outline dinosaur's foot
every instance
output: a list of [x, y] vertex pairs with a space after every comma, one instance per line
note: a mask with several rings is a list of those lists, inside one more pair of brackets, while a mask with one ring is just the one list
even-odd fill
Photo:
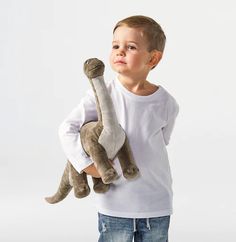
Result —
[[101, 177], [104, 184], [109, 184], [113, 182], [119, 178], [119, 177], [115, 169], [113, 168], [111, 168], [106, 171], [105, 172], [102, 176], [103, 177]]
[[139, 170], [137, 166], [133, 164], [130, 164], [128, 167], [123, 170], [123, 174], [126, 179], [131, 179], [136, 178], [139, 174]]
[[104, 184], [103, 182], [99, 182], [101, 183], [94, 184], [93, 188], [96, 193], [104, 193], [108, 191], [110, 186], [109, 184]]
[[89, 195], [90, 191], [90, 187], [86, 184], [81, 184], [78, 186], [74, 187], [74, 191], [75, 197], [79, 198], [83, 198]]

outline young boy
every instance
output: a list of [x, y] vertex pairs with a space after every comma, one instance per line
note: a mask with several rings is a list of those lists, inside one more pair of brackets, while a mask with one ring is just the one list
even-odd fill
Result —
[[[116, 79], [106, 84], [113, 101], [119, 123], [126, 132], [136, 163], [140, 171], [140, 176], [134, 180], [127, 180], [122, 176], [112, 184], [108, 192], [94, 195], [98, 212], [100, 237], [98, 242], [130, 242], [134, 241], [138, 242], [168, 242], [168, 231], [170, 219], [172, 212], [172, 180], [166, 147], [168, 145], [178, 111], [178, 105], [173, 97], [161, 86], [150, 83], [147, 79], [149, 72], [158, 64], [162, 57], [164, 49], [166, 37], [160, 25], [150, 18], [145, 16], [132, 16], [118, 22], [114, 29], [110, 63], [113, 70], [118, 74]], [[80, 141], [80, 127], [86, 122], [97, 119], [95, 99], [91, 89], [61, 125], [59, 129], [59, 134], [63, 149], [68, 159], [79, 172], [85, 172], [95, 177], [100, 177], [93, 163], [83, 150]], [[116, 158], [113, 164], [119, 175], [122, 171]]]

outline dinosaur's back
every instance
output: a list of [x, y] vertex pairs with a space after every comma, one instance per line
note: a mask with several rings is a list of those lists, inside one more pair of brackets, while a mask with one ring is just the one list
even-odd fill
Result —
[[89, 147], [91, 146], [91, 142], [97, 142], [98, 144], [98, 140], [103, 129], [102, 123], [101, 123], [97, 121], [92, 121], [83, 125], [80, 130], [80, 137], [82, 146], [86, 153], [89, 155]]

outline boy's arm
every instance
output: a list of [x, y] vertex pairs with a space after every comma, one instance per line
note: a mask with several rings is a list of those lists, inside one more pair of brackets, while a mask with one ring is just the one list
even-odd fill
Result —
[[175, 123], [176, 118], [179, 112], [179, 106], [176, 102], [175, 99], [174, 101], [169, 108], [168, 120], [166, 126], [165, 125], [162, 129], [163, 135], [164, 140], [166, 145], [168, 145], [170, 140], [171, 134], [172, 134]]
[[94, 95], [92, 90], [90, 89], [87, 94], [80, 102], [78, 106], [72, 110], [72, 111], [59, 127], [58, 133], [61, 144], [64, 152], [67, 158], [78, 172], [81, 173], [84, 171], [89, 174], [93, 176], [98, 177], [99, 175], [94, 167], [93, 162], [83, 149], [81, 144], [80, 135], [79, 131], [83, 124], [89, 121], [93, 120], [97, 120], [97, 115], [95, 99]]

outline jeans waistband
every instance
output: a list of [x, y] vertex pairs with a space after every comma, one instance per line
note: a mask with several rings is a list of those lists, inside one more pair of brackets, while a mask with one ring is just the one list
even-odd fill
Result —
[[[149, 218], [146, 218], [146, 225], [149, 230], [151, 229], [150, 225]], [[136, 230], [136, 220], [134, 217], [133, 221], [134, 233]]]

